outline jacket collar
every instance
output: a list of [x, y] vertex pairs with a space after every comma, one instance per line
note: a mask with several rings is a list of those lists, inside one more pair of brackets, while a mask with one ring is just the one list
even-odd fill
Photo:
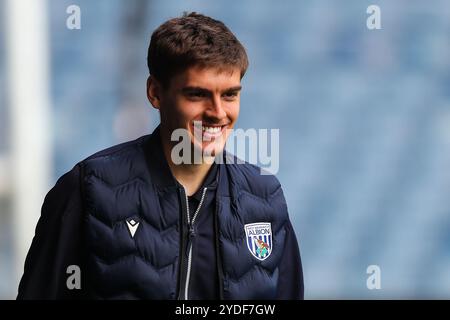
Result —
[[[169, 189], [174, 190], [182, 186], [173, 175], [165, 158], [163, 150], [160, 132], [160, 125], [158, 125], [152, 133], [144, 142], [143, 148], [144, 150], [147, 163], [152, 180], [159, 190], [164, 190]], [[226, 168], [224, 163], [214, 163], [209, 172], [201, 188], [206, 187], [209, 189], [215, 189], [217, 188], [220, 194], [227, 195], [228, 193], [226, 189], [220, 188], [226, 178], [225, 173]], [[225, 156], [225, 150], [222, 155]]]
[[175, 178], [170, 170], [169, 166], [165, 158], [162, 145], [160, 133], [160, 126], [158, 126], [151, 135], [150, 134], [144, 143], [144, 151], [151, 177], [153, 182], [159, 189], [174, 188], [181, 186]]

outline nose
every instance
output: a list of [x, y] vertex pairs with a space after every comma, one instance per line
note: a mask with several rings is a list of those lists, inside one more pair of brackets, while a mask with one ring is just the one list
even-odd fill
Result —
[[220, 120], [226, 117], [227, 115], [224, 108], [222, 103], [221, 96], [219, 95], [213, 95], [211, 103], [208, 107], [205, 113], [209, 117], [215, 120]]

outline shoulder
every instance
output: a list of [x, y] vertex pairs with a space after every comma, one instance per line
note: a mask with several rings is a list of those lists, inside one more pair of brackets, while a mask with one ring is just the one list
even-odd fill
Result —
[[144, 149], [143, 145], [149, 136], [148, 134], [137, 139], [119, 144], [97, 152], [91, 155], [78, 163], [81, 168], [83, 177], [85, 176], [93, 174], [100, 177], [112, 176], [116, 175], [118, 177], [122, 175], [124, 179], [129, 175], [133, 173], [135, 169], [143, 167], [145, 162]]
[[143, 143], [149, 136], [148, 134], [137, 139], [121, 143], [107, 148], [99, 151], [89, 156], [83, 160], [78, 163], [81, 165], [83, 165], [89, 162], [92, 162], [96, 160], [102, 159], [106, 159], [121, 155], [130, 152], [134, 151], [138, 148], [140, 148]]
[[54, 185], [47, 194], [44, 200], [44, 203], [47, 204], [52, 201], [57, 200], [61, 202], [66, 199], [66, 200], [73, 196], [79, 189], [80, 183], [80, 177], [81, 167], [79, 163], [78, 163], [69, 171], [60, 176]]
[[41, 209], [41, 216], [36, 231], [37, 233], [43, 230], [48, 231], [58, 227], [64, 217], [79, 216], [82, 201], [80, 177], [81, 168], [79, 164], [76, 164], [71, 170], [60, 176], [52, 188], [46, 193]]
[[[128, 171], [122, 168], [134, 167], [134, 162], [132, 166], [127, 166], [126, 161], [119, 156], [126, 155], [131, 151], [136, 149], [145, 138], [146, 135], [135, 140], [119, 144], [95, 153], [74, 165], [74, 167], [59, 177], [55, 184], [47, 193], [45, 197], [42, 209], [44, 217], [54, 216], [56, 219], [58, 216], [57, 212], [65, 212], [69, 210], [78, 210], [84, 194], [85, 189], [84, 180], [88, 173], [96, 174], [105, 179], [109, 178], [109, 176], [120, 176], [120, 173], [126, 174]], [[132, 156], [133, 160], [135, 160], [137, 156]]]

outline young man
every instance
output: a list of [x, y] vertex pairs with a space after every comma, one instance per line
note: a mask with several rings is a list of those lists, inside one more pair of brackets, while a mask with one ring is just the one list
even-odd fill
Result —
[[[147, 82], [147, 93], [150, 103], [160, 112], [161, 122], [152, 134], [99, 152], [80, 162], [69, 172], [62, 176], [45, 198], [35, 236], [26, 260], [24, 273], [19, 288], [18, 299], [69, 299], [73, 298], [104, 299], [303, 299], [303, 274], [297, 240], [289, 219], [286, 203], [278, 180], [273, 175], [263, 175], [257, 166], [235, 161], [214, 162], [210, 159], [230, 159], [224, 150], [225, 142], [238, 117], [241, 82], [248, 65], [245, 49], [227, 27], [221, 22], [200, 14], [192, 13], [165, 22], [152, 35], [148, 53], [149, 78]], [[179, 162], [174, 151], [177, 144], [171, 136], [177, 130], [186, 133], [189, 143], [180, 154], [189, 161]], [[202, 156], [196, 163], [192, 155], [199, 151]]]

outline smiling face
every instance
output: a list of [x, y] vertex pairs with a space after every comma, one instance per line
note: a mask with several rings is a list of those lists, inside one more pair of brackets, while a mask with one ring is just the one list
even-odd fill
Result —
[[[238, 117], [240, 104], [241, 74], [239, 68], [216, 68], [195, 66], [189, 68], [173, 77], [167, 88], [163, 88], [155, 79], [149, 78], [147, 91], [148, 97], [153, 106], [160, 110], [161, 120], [161, 134], [163, 138], [163, 143], [171, 144], [170, 139], [172, 132], [176, 129], [186, 129], [194, 147], [203, 152], [207, 152], [214, 156], [223, 150], [226, 140]], [[201, 127], [193, 124], [201, 121]]]

